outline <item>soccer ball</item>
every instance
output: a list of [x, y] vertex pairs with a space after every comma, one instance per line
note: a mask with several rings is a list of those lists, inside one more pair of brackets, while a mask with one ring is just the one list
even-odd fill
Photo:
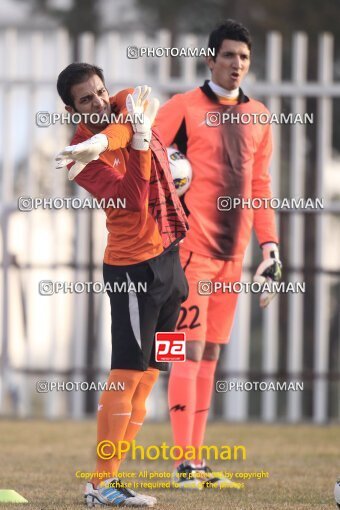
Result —
[[339, 478], [336, 483], [334, 489], [334, 495], [337, 506], [340, 510], [340, 478]]
[[190, 164], [186, 157], [179, 150], [172, 148], [167, 148], [169, 164], [171, 172], [178, 196], [182, 196], [189, 188], [191, 183], [192, 177], [192, 169]]

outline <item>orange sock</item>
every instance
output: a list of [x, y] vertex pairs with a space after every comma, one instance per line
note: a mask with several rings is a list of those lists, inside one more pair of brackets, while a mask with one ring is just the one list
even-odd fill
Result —
[[[143, 374], [132, 398], [132, 410], [130, 419], [124, 437], [124, 441], [130, 442], [134, 440], [143, 424], [146, 413], [146, 408], [145, 403], [151, 391], [159, 376], [159, 370], [151, 367], [149, 367]], [[122, 461], [126, 456], [126, 454], [122, 454]]]
[[[174, 445], [181, 446], [184, 451], [187, 446], [192, 445], [192, 435], [194, 420], [194, 414], [196, 407], [196, 382], [197, 374], [201, 363], [190, 360], [187, 361], [179, 363], [173, 363], [169, 380], [168, 393], [169, 408], [173, 434]], [[175, 462], [176, 466], [183, 462], [183, 458]]]
[[[199, 370], [197, 375], [196, 398], [196, 405], [195, 409], [193, 430], [192, 437], [192, 445], [197, 449], [203, 444], [204, 438], [211, 400], [214, 383], [214, 376], [217, 364], [217, 360], [212, 361], [201, 359]], [[199, 464], [202, 460], [196, 459], [195, 463]]]
[[[114, 445], [123, 440], [130, 420], [132, 409], [132, 399], [136, 389], [144, 373], [143, 371], [118, 369], [113, 369], [110, 373], [107, 383], [108, 389], [112, 383], [118, 388], [118, 383], [124, 384], [124, 390], [107, 390], [102, 393], [98, 406], [97, 421], [97, 445], [104, 440], [111, 441]], [[93, 482], [95, 486], [105, 479], [117, 476], [118, 469], [121, 461], [116, 454], [112, 459], [102, 459], [97, 455], [96, 472], [103, 474], [103, 478], [93, 478]], [[112, 452], [112, 448], [108, 445], [103, 449], [102, 454], [108, 454]]]
[[132, 399], [132, 411], [131, 416], [124, 438], [127, 441], [131, 441], [135, 438], [143, 423], [146, 413], [146, 408], [145, 403], [151, 391], [159, 376], [159, 370], [151, 367], [149, 367], [144, 373], [136, 389]]

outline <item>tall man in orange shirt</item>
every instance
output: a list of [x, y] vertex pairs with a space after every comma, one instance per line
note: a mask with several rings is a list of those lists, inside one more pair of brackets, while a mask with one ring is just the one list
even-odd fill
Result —
[[[85, 501], [88, 506], [102, 505], [117, 506], [154, 506], [156, 498], [139, 494], [122, 486], [117, 477], [120, 462], [119, 441], [133, 441], [146, 415], [145, 402], [161, 370], [167, 370], [167, 364], [155, 362], [155, 332], [160, 331], [174, 331], [181, 304], [187, 297], [188, 287], [178, 254], [178, 243], [186, 235], [187, 223], [173, 183], [165, 150], [152, 126], [158, 107], [156, 99], [147, 103], [150, 91], [149, 87], [137, 87], [135, 91], [125, 90], [110, 99], [101, 68], [83, 63], [73, 63], [59, 74], [57, 86], [59, 94], [70, 113], [81, 113], [83, 121], [78, 127], [72, 141], [58, 156], [58, 169], [68, 165], [69, 176], [98, 199], [108, 201], [105, 210], [107, 218], [108, 240], [104, 256], [104, 279], [109, 288], [112, 323], [112, 346], [111, 369], [107, 384], [114, 387], [124, 384], [124, 391], [103, 391], [99, 402], [97, 442], [110, 441], [116, 448], [116, 453], [110, 460], [98, 454], [95, 478], [85, 487]], [[129, 113], [133, 123], [111, 124], [108, 132], [108, 119], [112, 113]], [[126, 209], [118, 209], [108, 206], [118, 198], [126, 200]], [[137, 292], [146, 285], [147, 291]], [[117, 286], [122, 292], [114, 291]], [[138, 120], [144, 114], [143, 121]]]
[[[191, 186], [183, 198], [190, 229], [180, 248], [181, 261], [189, 283], [189, 298], [182, 306], [177, 329], [186, 332], [187, 344], [187, 362], [173, 364], [169, 384], [169, 407], [175, 444], [184, 448], [189, 445], [199, 448], [203, 442], [214, 383], [214, 376], [222, 345], [229, 341], [237, 299], [237, 293], [211, 292], [215, 281], [231, 283], [240, 281], [243, 259], [253, 226], [265, 259], [257, 270], [256, 279], [262, 281], [280, 279], [280, 264], [278, 252], [278, 243], [273, 210], [264, 205], [259, 209], [237, 207], [227, 211], [220, 207], [227, 203], [218, 197], [245, 198], [271, 198], [269, 165], [272, 149], [270, 124], [233, 122], [218, 124], [226, 113], [235, 115], [250, 114], [252, 118], [268, 111], [263, 104], [245, 96], [240, 86], [249, 69], [251, 46], [250, 34], [244, 26], [232, 20], [228, 20], [210, 33], [209, 48], [215, 49], [215, 56], [206, 59], [212, 76], [203, 86], [182, 94], [177, 94], [161, 107], [155, 122], [167, 147], [174, 144], [186, 155], [192, 166], [193, 176]], [[199, 459], [191, 463], [182, 459], [177, 462], [174, 475], [178, 486], [185, 488], [202, 488], [202, 476], [209, 478], [209, 468]], [[274, 294], [261, 295], [260, 306], [265, 307]], [[194, 473], [201, 470], [200, 476], [195, 478]], [[216, 484], [220, 479], [214, 478]]]

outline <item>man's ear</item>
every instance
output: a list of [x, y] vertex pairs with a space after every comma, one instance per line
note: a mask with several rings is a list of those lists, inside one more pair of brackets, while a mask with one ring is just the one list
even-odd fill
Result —
[[75, 109], [71, 106], [65, 106], [65, 109], [68, 113], [73, 114], [75, 113]]
[[206, 63], [210, 70], [211, 71], [212, 71], [214, 63], [214, 60], [212, 56], [207, 56], [206, 59]]

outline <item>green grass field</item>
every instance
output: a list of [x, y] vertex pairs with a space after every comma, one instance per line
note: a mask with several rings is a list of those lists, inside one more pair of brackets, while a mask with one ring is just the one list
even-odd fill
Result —
[[[244, 490], [230, 490], [207, 489], [203, 491], [142, 490], [158, 497], [157, 508], [167, 510], [230, 510], [308, 510], [313, 509], [334, 510], [333, 488], [337, 476], [340, 472], [340, 426], [319, 427], [305, 426], [230, 425], [222, 423], [211, 423], [208, 429], [206, 445], [241, 444], [247, 448], [247, 459], [243, 461], [223, 461], [210, 463], [214, 469], [232, 472], [269, 472], [269, 479], [246, 481]], [[22, 507], [26, 510], [78, 510], [84, 507], [82, 497], [84, 482], [75, 477], [75, 471], [89, 472], [94, 470], [95, 442], [95, 421], [72, 422], [17, 421], [1, 420], [0, 425], [0, 489], [14, 489], [28, 500], [27, 505], [0, 504], [0, 510]], [[146, 424], [138, 437], [138, 443], [146, 446], [152, 444], [160, 445], [164, 441], [170, 444], [171, 433], [169, 424]], [[169, 472], [173, 469], [170, 461], [127, 461], [120, 468], [125, 471]]]

